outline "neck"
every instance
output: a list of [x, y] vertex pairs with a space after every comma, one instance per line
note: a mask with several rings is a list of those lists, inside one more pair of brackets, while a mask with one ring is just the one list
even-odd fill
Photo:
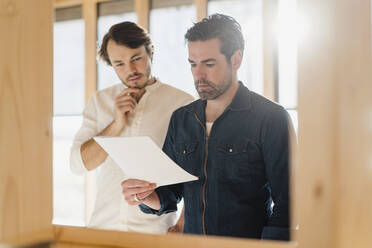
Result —
[[207, 100], [206, 112], [206, 116], [207, 122], [213, 122], [224, 112], [226, 108], [232, 101], [239, 87], [239, 83], [235, 80], [236, 81], [233, 81], [231, 85], [226, 91], [226, 92], [215, 99], [211, 100]]
[[157, 81], [155, 77], [150, 77], [148, 81], [146, 83], [144, 88], [149, 85], [151, 85], [155, 83]]

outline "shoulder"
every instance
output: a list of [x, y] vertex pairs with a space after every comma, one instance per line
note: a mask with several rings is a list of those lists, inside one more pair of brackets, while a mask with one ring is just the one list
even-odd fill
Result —
[[159, 89], [163, 92], [168, 94], [169, 96], [180, 97], [183, 99], [187, 99], [189, 103], [190, 102], [194, 100], [194, 97], [188, 93], [182, 90], [168, 84], [161, 82], [160, 83]]
[[120, 83], [107, 88], [105, 88], [96, 92], [93, 96], [91, 100], [96, 104], [99, 106], [103, 105], [112, 104], [115, 98], [127, 87]]
[[252, 104], [255, 109], [260, 109], [268, 111], [282, 111], [284, 108], [279, 104], [263, 96], [252, 91], [249, 92], [251, 99]]
[[175, 110], [173, 114], [174, 118], [180, 119], [184, 119], [190, 116], [193, 116], [196, 111], [196, 109], [200, 108], [200, 107], [202, 104], [202, 100], [198, 99], [197, 99]]
[[287, 114], [287, 112], [283, 106], [265, 97], [254, 92], [250, 91], [249, 93], [251, 98], [252, 110], [253, 111], [260, 115], [264, 116], [269, 119], [276, 118], [286, 118]]
[[116, 96], [120, 94], [120, 92], [126, 87], [122, 84], [117, 84], [112, 86], [95, 92], [89, 100], [87, 106], [84, 108], [90, 110], [97, 109], [108, 106], [112, 105]]
[[110, 97], [116, 97], [119, 93], [127, 87], [120, 83], [119, 83], [107, 88], [105, 88], [96, 92], [95, 95], [97, 98]]

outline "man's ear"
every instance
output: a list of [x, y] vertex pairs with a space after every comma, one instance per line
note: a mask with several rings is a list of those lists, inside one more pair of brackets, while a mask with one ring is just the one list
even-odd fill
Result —
[[241, 50], [239, 48], [238, 51], [237, 49], [233, 55], [232, 55], [230, 60], [232, 67], [234, 70], [238, 70], [240, 68], [242, 61], [242, 59], [243, 55]]

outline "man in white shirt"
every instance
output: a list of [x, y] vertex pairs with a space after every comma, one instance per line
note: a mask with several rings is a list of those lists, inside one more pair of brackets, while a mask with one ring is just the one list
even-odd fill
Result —
[[[83, 113], [83, 124], [75, 137], [71, 151], [70, 163], [71, 169], [75, 174], [81, 175], [91, 170], [99, 168], [97, 183], [97, 194], [94, 211], [87, 226], [95, 228], [152, 233], [166, 233], [168, 229], [176, 223], [176, 214], [172, 213], [161, 216], [144, 214], [137, 206], [130, 206], [123, 198], [121, 192], [121, 183], [126, 177], [120, 168], [94, 140], [93, 136], [148, 136], [161, 148], [163, 144], [171, 115], [174, 110], [192, 101], [193, 97], [183, 91], [162, 83], [151, 75], [153, 48], [150, 37], [144, 29], [131, 22], [123, 22], [112, 26], [103, 39], [99, 55], [108, 65], [112, 66], [122, 83], [110, 87], [97, 92], [90, 100]], [[138, 151], [138, 156], [146, 155]]]

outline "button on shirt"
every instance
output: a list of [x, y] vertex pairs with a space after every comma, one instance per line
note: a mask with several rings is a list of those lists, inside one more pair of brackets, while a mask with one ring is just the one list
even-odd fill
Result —
[[[127, 178], [118, 165], [109, 157], [98, 167], [97, 192], [95, 207], [88, 226], [94, 228], [141, 232], [152, 233], [166, 233], [169, 227], [173, 226], [176, 222], [176, 213], [170, 213], [163, 216], [148, 215], [140, 211], [139, 206], [132, 206], [128, 205], [121, 193], [121, 182]], [[193, 97], [183, 91], [157, 81], [157, 82], [146, 87], [146, 91], [137, 105], [133, 114], [128, 119], [126, 126], [123, 130], [120, 135], [128, 137], [135, 136], [149, 136], [160, 148], [163, 145], [170, 118], [174, 110], [192, 101]], [[118, 84], [97, 92], [92, 98], [84, 110], [83, 115], [83, 122], [82, 126], [76, 135], [71, 150], [70, 165], [71, 169], [75, 174], [82, 175], [87, 172], [81, 158], [80, 149], [81, 145], [98, 134], [112, 122], [114, 117], [114, 99], [127, 87], [122, 84]], [[141, 156], [141, 151], [138, 151], [138, 155]]]

